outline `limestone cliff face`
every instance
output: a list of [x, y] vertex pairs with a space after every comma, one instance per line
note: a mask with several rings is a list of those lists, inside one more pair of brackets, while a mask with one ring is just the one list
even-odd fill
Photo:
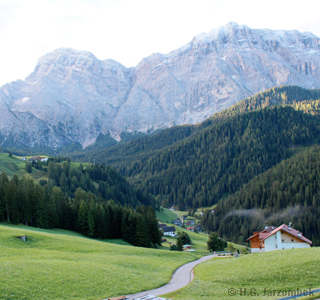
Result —
[[0, 90], [0, 144], [10, 137], [19, 144], [28, 146], [45, 145], [54, 148], [73, 142], [80, 142], [84, 147], [94, 142], [99, 133], [109, 133], [118, 140], [120, 132], [151, 132], [157, 129], [176, 125], [196, 123], [246, 97], [269, 88], [282, 85], [296, 85], [306, 88], [320, 88], [320, 39], [312, 34], [292, 31], [253, 30], [246, 26], [230, 23], [225, 26], [197, 36], [188, 44], [168, 54], [154, 54], [144, 59], [134, 68], [126, 68], [119, 63], [112, 60], [99, 61], [91, 53], [62, 48], [54, 51], [40, 58], [34, 71], [25, 79], [2, 86]]

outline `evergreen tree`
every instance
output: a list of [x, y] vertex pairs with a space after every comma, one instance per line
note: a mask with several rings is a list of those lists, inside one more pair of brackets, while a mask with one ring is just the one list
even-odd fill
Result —
[[88, 225], [88, 216], [89, 210], [88, 212], [88, 207], [84, 200], [82, 200], [79, 209], [77, 223], [79, 232], [85, 235], [88, 231], [89, 230]]
[[217, 234], [218, 233], [213, 232], [209, 237], [208, 241], [207, 242], [207, 248], [210, 252], [213, 251], [222, 251], [226, 247], [225, 242], [220, 239]]
[[183, 250], [183, 246], [184, 244], [181, 237], [179, 236], [177, 239], [177, 249], [178, 251], [182, 251]]

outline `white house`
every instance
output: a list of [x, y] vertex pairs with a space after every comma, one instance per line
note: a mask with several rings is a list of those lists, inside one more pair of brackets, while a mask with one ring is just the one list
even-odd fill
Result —
[[278, 227], [265, 236], [262, 240], [264, 243], [265, 251], [269, 251], [281, 249], [309, 248], [312, 244], [312, 241], [304, 237], [302, 233], [291, 227], [290, 222], [289, 225], [284, 224]]
[[177, 236], [176, 235], [176, 231], [174, 226], [165, 226], [167, 227], [163, 227], [162, 229], [164, 233], [165, 237], [167, 235], [173, 237]]
[[268, 235], [274, 230], [277, 228], [274, 226], [265, 226], [264, 230], [260, 231], [256, 231], [252, 233], [254, 234], [246, 240], [249, 241], [250, 241], [251, 251], [251, 253], [254, 253], [265, 252], [265, 247], [264, 238]]

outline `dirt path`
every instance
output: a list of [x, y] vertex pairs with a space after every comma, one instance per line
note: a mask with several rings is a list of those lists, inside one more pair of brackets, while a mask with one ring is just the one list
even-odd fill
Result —
[[159, 288], [155, 289], [134, 294], [128, 295], [126, 296], [130, 299], [133, 299], [140, 296], [147, 294], [151, 294], [152, 295], [157, 296], [169, 293], [177, 290], [189, 284], [193, 279], [194, 275], [193, 271], [194, 267], [203, 262], [212, 259], [212, 258], [217, 256], [217, 254], [213, 254], [211, 255], [205, 256], [195, 261], [186, 264], [178, 268], [172, 275], [171, 279], [169, 283]]

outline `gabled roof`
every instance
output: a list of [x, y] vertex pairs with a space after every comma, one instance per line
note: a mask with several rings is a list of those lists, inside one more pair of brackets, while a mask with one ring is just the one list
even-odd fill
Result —
[[288, 226], [289, 225], [283, 224], [282, 225], [278, 227], [265, 236], [264, 235], [263, 241], [274, 234], [280, 230], [281, 230], [303, 241], [304, 242], [309, 243], [311, 246], [312, 242], [313, 241], [311, 241], [302, 235], [302, 233], [293, 228]]
[[268, 227], [267, 227], [263, 230], [262, 231], [258, 231], [254, 232], [254, 234], [245, 241], [248, 241], [257, 236], [259, 236], [259, 240], [261, 240], [265, 238], [265, 236], [266, 236], [275, 229], [277, 228], [274, 226], [270, 226]]
[[168, 226], [165, 224], [158, 223], [158, 228], [163, 228]]
[[175, 232], [176, 231], [174, 226], [166, 226], [168, 227], [164, 227], [161, 229], [165, 232]]

